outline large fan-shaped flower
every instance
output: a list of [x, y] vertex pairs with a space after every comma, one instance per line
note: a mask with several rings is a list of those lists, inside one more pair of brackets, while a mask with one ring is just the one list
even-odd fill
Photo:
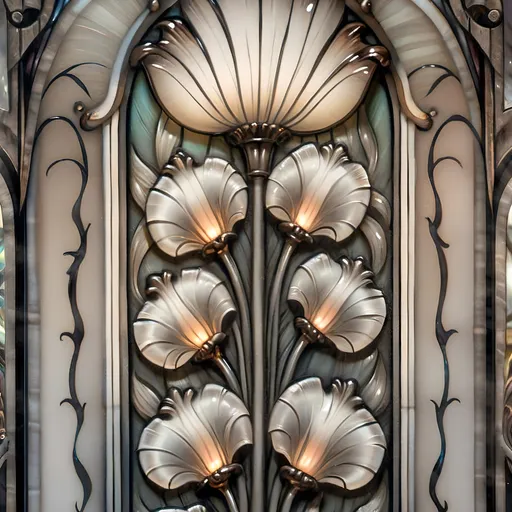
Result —
[[372, 273], [364, 268], [362, 261], [343, 258], [340, 265], [334, 261], [327, 255], [323, 253], [312, 258], [298, 268], [293, 277], [288, 296], [290, 302], [299, 304], [303, 311], [305, 319], [299, 319], [298, 325], [303, 329], [303, 333], [314, 341], [325, 338], [329, 339], [340, 351], [348, 353], [358, 352], [372, 343], [381, 331], [386, 315], [386, 305], [382, 292], [373, 287]]
[[237, 464], [233, 464], [234, 457], [241, 448], [252, 443], [252, 429], [248, 411], [244, 404], [236, 395], [217, 385], [208, 384], [195, 396], [193, 390], [186, 391], [182, 397], [180, 390], [171, 389], [160, 410], [160, 416], [152, 420], [142, 433], [138, 448], [139, 461], [146, 476], [155, 484], [164, 489], [176, 489], [191, 483], [208, 483], [215, 487], [221, 487], [225, 485], [230, 474], [241, 469]]
[[146, 207], [147, 224], [152, 237], [162, 251], [173, 257], [196, 251], [211, 252], [221, 251], [225, 246], [236, 223], [244, 219], [246, 215], [248, 199], [246, 183], [240, 174], [225, 160], [218, 158], [207, 158], [203, 165], [195, 166], [192, 158], [180, 152], [173, 157], [170, 164], [166, 168], [167, 174], [161, 177], [149, 194]]
[[325, 392], [319, 378], [309, 378], [292, 385], [282, 395], [276, 403], [271, 414], [269, 429], [274, 450], [286, 457], [291, 467], [283, 469], [282, 474], [300, 488], [315, 488], [317, 484], [331, 484], [349, 491], [355, 491], [370, 483], [383, 462], [386, 446], [385, 437], [380, 426], [371, 414], [364, 406], [362, 399], [356, 395], [357, 384], [353, 381], [342, 382], [335, 380], [329, 392]]
[[183, 365], [194, 357], [207, 357], [212, 354], [214, 347], [225, 338], [225, 332], [236, 316], [236, 308], [227, 288], [219, 278], [204, 269], [188, 269], [183, 271], [178, 279], [173, 280], [171, 273], [165, 272], [160, 276], [152, 276], [148, 290], [149, 300], [145, 303], [134, 324], [135, 341], [143, 356], [152, 363], [166, 369], [175, 369]]
[[366, 171], [361, 165], [350, 161], [343, 146], [324, 145], [319, 148], [311, 143], [300, 147], [283, 160], [271, 173], [267, 189], [266, 200], [267, 208], [273, 216], [283, 223], [284, 230], [291, 231], [291, 227], [297, 227], [306, 234], [328, 237], [338, 242], [344, 240], [355, 231], [363, 219], [370, 201], [370, 185]]
[[183, 18], [174, 18], [157, 25], [161, 32], [160, 41], [138, 47], [131, 60], [142, 62], [155, 94], [164, 110], [181, 124], [193, 130], [209, 133], [229, 132], [242, 125], [269, 123], [303, 133], [323, 130], [341, 121], [353, 112], [363, 98], [378, 64], [387, 65], [389, 52], [381, 46], [368, 45], [361, 40], [362, 24], [353, 22], [340, 30], [344, 9], [343, 0], [221, 0], [214, 2], [207, 0], [181, 0]]

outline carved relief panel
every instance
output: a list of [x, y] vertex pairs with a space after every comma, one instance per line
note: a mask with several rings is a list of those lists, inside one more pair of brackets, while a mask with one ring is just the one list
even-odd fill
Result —
[[120, 0], [8, 1], [0, 6], [0, 206], [5, 236], [5, 303], [0, 303], [0, 459], [0, 512], [17, 510], [259, 512], [507, 510], [508, 398], [505, 331], [500, 308], [500, 210], [507, 155], [493, 120], [502, 114], [491, 91], [507, 85], [503, 14], [499, 2], [463, 5], [455, 0]]
[[[274, 2], [218, 6], [202, 2], [182, 2], [155, 25], [132, 54], [132, 65], [142, 64], [143, 71], [136, 74], [129, 104], [130, 138], [129, 272], [133, 326], [133, 404], [143, 423], [132, 431], [132, 446], [140, 464], [133, 465], [134, 500], [151, 500], [154, 506], [192, 503], [205, 496], [222, 509], [278, 510], [315, 503], [344, 503], [349, 511], [364, 505], [387, 508], [389, 462], [383, 464], [393, 425], [390, 405], [393, 286], [392, 282], [393, 110], [383, 69], [389, 62], [386, 48], [371, 43], [371, 33], [340, 1], [315, 3]], [[143, 480], [168, 491], [162, 504]], [[337, 496], [336, 487], [347, 493], [345, 499]], [[215, 489], [224, 495], [226, 503], [219, 502]]]

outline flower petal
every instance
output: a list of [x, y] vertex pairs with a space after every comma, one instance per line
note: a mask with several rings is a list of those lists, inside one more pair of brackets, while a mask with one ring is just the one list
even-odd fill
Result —
[[248, 412], [244, 404], [237, 396], [218, 385], [208, 384], [195, 396], [192, 390], [185, 392], [184, 397], [178, 389], [171, 389], [165, 405], [173, 411], [169, 416], [156, 418], [145, 428], [141, 436], [138, 448], [139, 461], [146, 476], [155, 484], [165, 489], [176, 489], [189, 483], [200, 482], [218, 469], [232, 462], [237, 451], [244, 446], [252, 444], [252, 430]]
[[[388, 58], [388, 53], [385, 48], [378, 46], [371, 46], [363, 42], [360, 35], [365, 26], [360, 23], [351, 23], [340, 31], [324, 53], [319, 58], [306, 84], [281, 122], [295, 131], [306, 132], [326, 129], [348, 116], [357, 108], [365, 93], [375, 70], [377, 60], [386, 65]], [[332, 112], [333, 105], [330, 101], [336, 101], [336, 111]], [[355, 82], [355, 76], [361, 78], [360, 83]]]
[[215, 108], [202, 87], [182, 64], [174, 57], [155, 50], [154, 54], [146, 56], [143, 63], [151, 84], [160, 104], [167, 114], [177, 120], [182, 125], [195, 130], [208, 133], [218, 133], [226, 131], [230, 126]]
[[269, 178], [266, 199], [267, 208], [278, 220], [295, 223], [311, 235], [325, 236], [339, 242], [350, 236], [357, 228], [365, 216], [370, 199], [370, 185], [364, 168], [359, 164], [350, 162], [343, 146], [324, 145], [319, 148], [314, 143], [309, 143], [296, 150], [276, 167]]
[[290, 129], [297, 133], [309, 133], [324, 130], [333, 126], [350, 116], [359, 105], [366, 92], [377, 66], [374, 62], [368, 60], [363, 62], [348, 64], [320, 88], [316, 90], [304, 107], [295, 117], [290, 119], [286, 125]]
[[[211, 65], [213, 72], [229, 111], [237, 121], [236, 125], [248, 122], [245, 115], [241, 101], [240, 82], [240, 76], [235, 58], [235, 51], [229, 30], [224, 19], [224, 14], [220, 9], [217, 3], [201, 0], [181, 0], [182, 13], [194, 28]], [[257, 17], [253, 22], [257, 24]]]
[[282, 58], [278, 72], [272, 110], [270, 116], [270, 122], [285, 126], [283, 121], [303, 89], [315, 67], [316, 62], [320, 57], [326, 44], [335, 32], [341, 22], [344, 11], [344, 2], [337, 0], [298, 0], [293, 3], [293, 10], [288, 22], [287, 35], [282, 50]]
[[200, 251], [209, 243], [221, 235], [232, 231], [236, 223], [244, 219], [246, 215], [248, 199], [245, 181], [226, 160], [218, 158], [207, 158], [203, 165], [195, 166], [191, 158], [181, 153], [173, 157], [173, 165], [168, 169], [171, 175], [162, 176], [149, 194], [146, 211], [149, 232], [161, 250], [173, 257], [195, 251]]
[[205, 133], [226, 133], [244, 124], [261, 123], [275, 124], [299, 133], [320, 131], [342, 121], [355, 110], [365, 93], [378, 63], [387, 65], [387, 53], [384, 48], [368, 45], [360, 40], [361, 23], [353, 23], [340, 30], [345, 4], [343, 0], [181, 0], [180, 5], [184, 19], [176, 18], [157, 24], [162, 32], [161, 40], [136, 49], [133, 59], [142, 61], [159, 102], [167, 113], [189, 129]]
[[288, 296], [288, 301], [297, 303], [302, 307], [305, 318], [327, 337], [341, 352], [350, 353], [358, 352], [369, 346], [376, 338], [382, 329], [386, 316], [386, 304], [381, 291], [373, 288], [372, 273], [364, 269], [362, 261], [343, 258], [340, 265], [324, 253], [312, 258], [298, 268], [292, 279]]
[[361, 398], [355, 395], [356, 382], [335, 380], [329, 392], [324, 392], [319, 378], [308, 378], [294, 384], [285, 391], [272, 410], [269, 429], [274, 449], [279, 453], [285, 456], [291, 465], [313, 477], [319, 482], [332, 484], [350, 491], [355, 491], [370, 483], [382, 464], [385, 452], [386, 440], [381, 428], [369, 411], [365, 408]]
[[165, 273], [161, 276], [153, 277], [149, 291], [151, 298], [145, 303], [134, 324], [134, 335], [136, 344], [144, 357], [154, 364], [167, 369], [175, 369], [185, 364], [195, 355], [205, 342], [209, 341], [215, 334], [226, 331], [236, 314], [236, 308], [228, 290], [221, 280], [211, 273], [202, 269], [189, 269], [182, 271], [180, 278], [173, 280], [170, 273]]

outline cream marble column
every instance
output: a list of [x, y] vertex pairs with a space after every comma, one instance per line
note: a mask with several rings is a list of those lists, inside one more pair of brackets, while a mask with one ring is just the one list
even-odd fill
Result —
[[[414, 291], [414, 328], [408, 341], [409, 347], [402, 354], [414, 352], [414, 369], [408, 377], [413, 381], [414, 396], [408, 396], [412, 407], [414, 445], [411, 460], [414, 466], [414, 478], [410, 489], [414, 503], [402, 503], [402, 509], [417, 512], [435, 512], [437, 508], [430, 496], [429, 487], [432, 471], [440, 452], [440, 436], [432, 400], [440, 402], [443, 393], [444, 373], [442, 354], [436, 339], [436, 317], [440, 288], [440, 272], [437, 252], [426, 219], [435, 217], [434, 196], [427, 172], [428, 154], [432, 139], [442, 122], [455, 114], [464, 116], [479, 131], [480, 117], [474, 89], [463, 55], [447, 22], [433, 4], [426, 0], [375, 0], [372, 4], [374, 14], [394, 46], [401, 66], [410, 77], [411, 92], [423, 111], [436, 111], [433, 128], [427, 132], [417, 132], [411, 149], [415, 158], [415, 170], [410, 179], [416, 180], [414, 222], [415, 251], [408, 256], [414, 259], [415, 274]], [[449, 396], [462, 400], [449, 406], [444, 418], [447, 447], [445, 463], [436, 488], [436, 493], [442, 505], [447, 501], [450, 510], [458, 512], [481, 510], [481, 489], [475, 489], [475, 476], [482, 468], [475, 468], [475, 460], [485, 460], [481, 453], [475, 453], [475, 421], [485, 413], [475, 410], [474, 385], [474, 350], [479, 340], [473, 334], [475, 305], [474, 282], [475, 278], [474, 243], [475, 221], [475, 137], [464, 123], [458, 122], [446, 127], [439, 139], [434, 157], [450, 155], [460, 160], [462, 168], [454, 161], [445, 161], [435, 170], [435, 178], [443, 209], [443, 218], [438, 235], [451, 246], [445, 249], [448, 271], [448, 285], [442, 320], [445, 328], [458, 330], [448, 343], [447, 353], [450, 363], [451, 376]], [[447, 70], [451, 72], [434, 91], [430, 92], [431, 85]]]
[[[449, 247], [443, 249], [447, 261], [446, 298], [441, 316], [443, 327], [448, 331], [455, 329], [447, 344], [447, 359], [449, 363], [450, 378], [448, 399], [457, 398], [461, 403], [454, 402], [447, 409], [443, 421], [446, 438], [446, 458], [435, 492], [442, 505], [446, 499], [451, 511], [468, 512], [475, 509], [474, 464], [475, 426], [474, 401], [474, 277], [475, 273], [474, 244], [475, 173], [474, 158], [475, 136], [462, 122], [454, 122], [444, 128], [434, 151], [434, 159], [449, 156], [459, 159], [461, 165], [449, 159], [437, 166], [434, 176], [442, 207], [442, 220], [438, 234]], [[416, 205], [415, 362], [416, 428], [415, 435], [416, 477], [415, 486], [417, 511], [436, 511], [429, 493], [429, 477], [441, 451], [441, 439], [432, 400], [440, 404], [445, 382], [444, 361], [436, 336], [436, 314], [440, 299], [441, 273], [436, 247], [430, 233], [427, 218], [433, 220], [436, 212], [434, 195], [427, 171], [427, 163], [433, 135], [445, 120], [454, 115], [469, 115], [460, 83], [453, 79], [442, 84], [428, 99], [438, 112], [431, 133], [418, 134], [416, 142]]]
[[[44, 94], [38, 116], [38, 126], [57, 115], [65, 119], [52, 121], [45, 127], [37, 141], [31, 169], [32, 178], [29, 205], [31, 231], [29, 253], [35, 261], [35, 271], [30, 292], [32, 312], [39, 311], [30, 331], [39, 337], [30, 341], [34, 354], [40, 354], [40, 368], [30, 372], [31, 396], [36, 397], [40, 388], [39, 409], [32, 407], [30, 446], [31, 454], [39, 453], [39, 463], [31, 466], [30, 482], [37, 485], [31, 488], [31, 511], [47, 511], [83, 509], [84, 496], [89, 497], [84, 511], [106, 511], [106, 363], [105, 234], [102, 129], [87, 133], [79, 129], [79, 113], [73, 109], [76, 101], [93, 108], [107, 96], [110, 78], [124, 37], [148, 4], [145, 0], [74, 0], [67, 6], [42, 59], [35, 89], [39, 95], [51, 84]], [[81, 165], [87, 165], [88, 178], [81, 205], [80, 218], [87, 230], [87, 247], [80, 266], [76, 283], [77, 310], [72, 315], [68, 270], [73, 261], [73, 255], [63, 255], [79, 248], [81, 241], [76, 224], [78, 212], [76, 205], [82, 183]], [[76, 454], [84, 469], [74, 464], [73, 446], [80, 417], [69, 404], [60, 401], [70, 398], [70, 369], [75, 372], [77, 399], [85, 408], [82, 428], [77, 439]], [[73, 342], [61, 332], [80, 330], [78, 310], [83, 321], [84, 334], [77, 361], [73, 361]], [[63, 73], [73, 73], [84, 83], [89, 95], [66, 75], [51, 81]], [[48, 166], [60, 159], [67, 159], [58, 164], [45, 176]], [[75, 205], [75, 220], [71, 215]]]

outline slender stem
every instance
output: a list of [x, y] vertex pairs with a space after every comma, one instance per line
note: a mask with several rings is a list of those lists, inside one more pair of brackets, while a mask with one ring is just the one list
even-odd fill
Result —
[[282, 503], [283, 503], [280, 512], [289, 512], [291, 511], [291, 507], [295, 498], [297, 494], [297, 487], [289, 487], [284, 489], [283, 492], [287, 491]]
[[245, 474], [241, 474], [237, 480], [237, 487], [240, 505], [240, 510], [243, 512], [249, 510], [248, 502], [248, 498], [246, 480]]
[[222, 354], [219, 354], [214, 356], [212, 360], [216, 365], [219, 369], [225, 378], [228, 384], [233, 391], [241, 397], [243, 397], [241, 390], [240, 385], [235, 374], [233, 370], [227, 361]]
[[271, 494], [269, 507], [268, 512], [277, 512], [278, 510], [279, 503], [281, 492], [281, 487], [278, 485], [280, 480], [279, 481], [279, 477], [278, 473], [275, 477], [272, 487], [272, 491]]
[[239, 509], [234, 497], [230, 489], [226, 485], [226, 487], [222, 489], [222, 493], [223, 493], [228, 505], [228, 508], [229, 512], [239, 512]]
[[265, 495], [265, 461], [267, 436], [266, 431], [265, 403], [266, 399], [265, 388], [265, 368], [264, 364], [265, 356], [264, 330], [265, 292], [265, 238], [264, 205], [265, 177], [257, 176], [253, 178], [253, 187], [252, 206], [253, 210], [252, 225], [252, 240], [253, 244], [252, 259], [252, 301], [251, 305], [252, 315], [253, 369], [253, 390], [252, 411], [253, 433], [254, 440], [251, 503], [251, 512], [264, 512]]
[[289, 384], [293, 379], [296, 368], [300, 357], [309, 343], [303, 334], [299, 339], [297, 343], [291, 353], [287, 361], [284, 373], [281, 381], [280, 392], [280, 396]]
[[282, 251], [279, 262], [273, 282], [270, 297], [268, 312], [268, 320], [267, 343], [269, 354], [270, 391], [269, 394], [271, 400], [270, 405], [271, 407], [276, 398], [275, 394], [278, 387], [277, 376], [277, 365], [279, 346], [279, 331], [280, 307], [282, 288], [285, 273], [291, 257], [297, 246], [297, 242], [288, 237]]
[[245, 404], [249, 405], [249, 394], [247, 374], [246, 361], [244, 355], [244, 348], [243, 341], [239, 326], [237, 322], [234, 322], [232, 329], [237, 349], [238, 363], [240, 375], [240, 379], [242, 388], [242, 397]]
[[243, 286], [243, 282], [238, 267], [229, 250], [227, 250], [220, 254], [221, 259], [225, 266], [230, 278], [238, 304], [239, 314], [242, 332], [242, 337], [244, 344], [244, 354], [247, 358], [250, 356], [251, 338], [251, 330], [249, 306], [246, 293]]

